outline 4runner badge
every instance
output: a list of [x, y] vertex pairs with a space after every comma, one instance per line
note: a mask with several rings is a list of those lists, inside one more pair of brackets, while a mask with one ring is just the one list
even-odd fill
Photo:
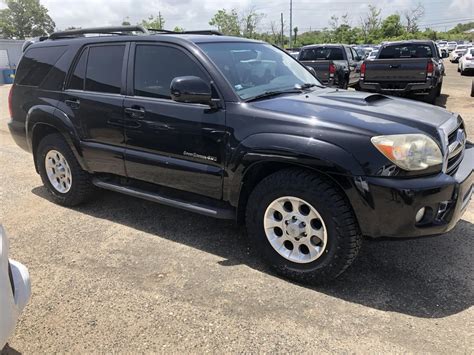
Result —
[[183, 154], [185, 156], [193, 157], [195, 158], [207, 160], [217, 162], [217, 157], [209, 156], [207, 156], [191, 152], [184, 151]]

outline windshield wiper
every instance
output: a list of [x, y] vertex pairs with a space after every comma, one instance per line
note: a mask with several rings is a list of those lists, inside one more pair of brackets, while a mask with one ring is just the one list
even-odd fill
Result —
[[302, 92], [300, 88], [293, 88], [295, 89], [279, 90], [271, 91], [267, 91], [263, 93], [250, 98], [245, 101], [247, 102], [255, 101], [257, 100], [267, 98], [284, 94], [298, 93]]
[[300, 89], [308, 89], [313, 87], [317, 87], [324, 88], [324, 86], [313, 83], [304, 83], [302, 84], [297, 84], [296, 83], [295, 88]]

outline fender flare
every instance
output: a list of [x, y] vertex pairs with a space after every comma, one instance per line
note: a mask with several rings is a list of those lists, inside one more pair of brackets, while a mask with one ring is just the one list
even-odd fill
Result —
[[25, 124], [26, 135], [28, 147], [35, 156], [33, 141], [35, 130], [42, 126], [48, 126], [58, 131], [63, 137], [71, 149], [82, 169], [89, 171], [89, 169], [82, 153], [79, 136], [76, 128], [66, 113], [54, 107], [46, 105], [38, 105], [31, 107], [27, 114]]
[[248, 137], [237, 146], [228, 164], [228, 184], [226, 189], [228, 201], [233, 205], [237, 206], [246, 176], [254, 168], [263, 163], [283, 163], [297, 167], [308, 168], [326, 175], [334, 174], [346, 176], [359, 176], [364, 175], [363, 169], [356, 158], [349, 152], [334, 144], [313, 138], [277, 133], [258, 133]]

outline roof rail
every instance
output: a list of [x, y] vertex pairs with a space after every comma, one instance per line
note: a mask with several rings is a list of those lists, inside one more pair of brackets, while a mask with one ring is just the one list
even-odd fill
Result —
[[216, 30], [201, 30], [181, 31], [175, 31], [160, 29], [156, 29], [148, 28], [147, 30], [150, 32], [158, 32], [164, 34], [187, 34], [208, 35], [216, 35], [221, 36], [224, 35], [220, 32]]
[[124, 35], [128, 34], [131, 32], [140, 32], [146, 34], [149, 32], [141, 26], [137, 25], [138, 26], [112, 26], [91, 28], [77, 29], [62, 31], [55, 32], [50, 35], [48, 39], [55, 39], [75, 37], [81, 36], [87, 34], [101, 34]]

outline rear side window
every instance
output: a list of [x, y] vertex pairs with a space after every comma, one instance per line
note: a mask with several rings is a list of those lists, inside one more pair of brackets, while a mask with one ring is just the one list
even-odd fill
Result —
[[98, 46], [90, 47], [88, 56], [86, 73], [85, 90], [89, 91], [109, 93], [120, 93], [121, 86], [122, 68], [125, 46], [123, 45], [109, 45], [107, 46]]
[[73, 73], [70, 80], [68, 88], [71, 89], [79, 90], [83, 90], [84, 88], [84, 84], [86, 69], [88, 50], [89, 49], [85, 49], [82, 53], [77, 63]]
[[299, 59], [304, 61], [307, 60], [343, 60], [343, 56], [342, 49], [337, 47], [316, 47], [303, 50], [301, 54]]
[[31, 48], [25, 53], [18, 67], [16, 77], [16, 84], [28, 86], [39, 86], [43, 81], [56, 63], [67, 50], [67, 46], [56, 46], [58, 47], [53, 47]]
[[350, 49], [349, 47], [345, 47], [346, 55], [348, 60], [353, 60], [352, 54]]
[[184, 76], [196, 76], [208, 81], [207, 77], [197, 63], [192, 60], [187, 54], [176, 48], [165, 46], [137, 45], [135, 53], [134, 90], [134, 95], [140, 96], [170, 99], [170, 86], [171, 82], [175, 77]]
[[408, 58], [432, 58], [433, 54], [430, 46], [426, 44], [405, 44], [401, 45], [392, 45], [384, 47], [380, 50], [379, 54], [378, 59], [385, 59]]

